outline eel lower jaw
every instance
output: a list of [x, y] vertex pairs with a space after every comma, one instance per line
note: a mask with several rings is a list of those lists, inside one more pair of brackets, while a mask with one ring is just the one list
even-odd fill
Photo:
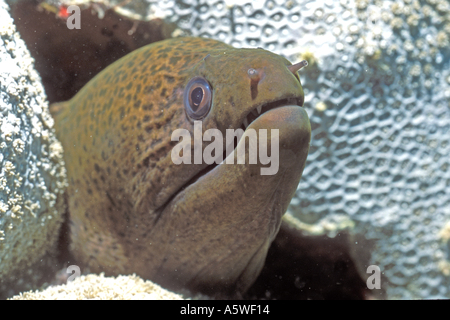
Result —
[[[226, 162], [206, 169], [200, 173], [173, 198], [160, 216], [160, 225], [170, 224], [177, 231], [168, 235], [169, 242], [168, 249], [174, 252], [190, 252], [189, 257], [181, 261], [174, 258], [170, 251], [161, 265], [161, 273], [176, 269], [180, 287], [189, 284], [191, 288], [205, 290], [204, 283], [210, 288], [224, 288], [228, 290], [245, 290], [252, 283], [262, 267], [269, 246], [279, 229], [281, 218], [297, 189], [307, 157], [309, 147], [311, 128], [306, 111], [297, 105], [284, 105], [264, 113], [250, 124], [245, 134], [253, 134], [250, 129], [258, 131], [264, 128], [271, 137], [267, 142], [267, 150], [271, 150], [271, 156], [278, 153], [270, 164], [259, 161], [255, 164], [248, 163], [238, 164], [238, 150], [246, 144], [247, 138], [240, 140], [236, 149], [227, 157], [234, 157], [234, 165]], [[262, 169], [270, 168], [275, 161], [279, 170], [269, 174], [263, 174]], [[244, 148], [247, 159], [249, 148]], [[189, 270], [184, 276], [181, 270]], [[187, 214], [191, 218], [186, 221]]]
[[[251, 123], [268, 111], [281, 107], [286, 106], [294, 106], [300, 108], [302, 107], [304, 101], [303, 97], [294, 97], [292, 98], [287, 98], [267, 103], [260, 105], [253, 109], [247, 114], [242, 123], [240, 128], [244, 131], [249, 127]], [[189, 180], [180, 190], [183, 190], [190, 185], [193, 184], [200, 178], [216, 168], [217, 166], [222, 165], [223, 162], [219, 164], [214, 163], [205, 167]], [[228, 155], [226, 152], [226, 148], [225, 146], [222, 158], [224, 161]], [[235, 138], [233, 151], [235, 150], [239, 142]]]
[[[271, 111], [275, 109], [285, 107], [298, 108], [304, 111], [304, 110], [301, 106], [303, 103], [303, 97], [296, 97], [294, 98], [288, 98], [267, 103], [257, 107], [250, 112], [246, 117], [247, 123], [244, 121], [241, 127], [244, 131], [250, 126], [254, 123], [254, 121], [263, 116], [266, 112]], [[219, 164], [214, 163], [207, 166], [190, 179], [180, 190], [183, 190], [189, 186], [195, 183], [199, 179], [206, 175], [217, 167], [223, 164], [228, 155], [226, 152], [226, 146], [224, 146], [224, 150], [222, 158], [224, 160]], [[239, 142], [235, 138], [232, 154], [236, 151], [237, 146]], [[309, 124], [309, 118], [308, 120], [308, 126]]]
[[[309, 127], [309, 119], [301, 106], [303, 103], [303, 98], [299, 97], [295, 97], [293, 98], [288, 98], [267, 103], [257, 107], [250, 112], [246, 117], [247, 121], [247, 126], [243, 123], [240, 127], [245, 131], [249, 127], [258, 127], [256, 120], [267, 118], [266, 112], [270, 112], [272, 115], [275, 109], [288, 107], [301, 113], [304, 113], [304, 118], [305, 116]], [[226, 146], [224, 146], [224, 150], [222, 158], [224, 160], [219, 164], [215, 163], [208, 165], [197, 173], [189, 180], [181, 186], [179, 190], [172, 195], [157, 211], [162, 212], [167, 205], [180, 193], [184, 190], [193, 185], [200, 179], [205, 177], [214, 170], [223, 165], [223, 163], [227, 157], [235, 153], [239, 141], [235, 138], [233, 151], [230, 155], [226, 154]], [[278, 123], [281, 127], [282, 122]], [[310, 126], [309, 128], [309, 136], [310, 134]], [[309, 145], [309, 139], [308, 141], [308, 147]]]

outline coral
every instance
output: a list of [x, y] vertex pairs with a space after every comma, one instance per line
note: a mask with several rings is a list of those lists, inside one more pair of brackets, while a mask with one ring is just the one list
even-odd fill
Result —
[[49, 255], [55, 255], [55, 248], [64, 209], [62, 194], [67, 183], [62, 155], [62, 147], [56, 139], [52, 127], [54, 122], [47, 109], [48, 107], [39, 77], [33, 68], [33, 61], [15, 29], [5, 3], [0, 1], [0, 152], [0, 297], [10, 295], [20, 289], [29, 289], [33, 285], [38, 283], [44, 272], [54, 261]]
[[387, 298], [450, 298], [450, 253], [443, 226], [450, 221], [450, 174], [449, 165], [450, 143], [450, 113], [449, 0], [417, 1], [344, 0], [302, 1], [164, 1], [148, 0], [150, 7], [147, 15], [164, 17], [177, 23], [185, 34], [215, 38], [239, 47], [261, 47], [285, 56], [295, 63], [312, 52], [315, 64], [302, 70], [300, 75], [305, 89], [305, 107], [309, 114], [313, 131], [310, 153], [297, 196], [292, 200], [289, 215], [296, 218], [306, 233], [319, 230], [332, 235], [343, 230], [362, 236], [355, 247], [370, 248], [370, 261], [364, 261], [355, 255], [355, 261], [360, 264], [363, 279], [368, 264], [378, 265], [385, 277], [381, 282]]
[[135, 275], [112, 277], [104, 277], [104, 274], [96, 275], [93, 274], [79, 277], [65, 285], [56, 286], [50, 287], [43, 291], [29, 292], [22, 293], [11, 298], [11, 300], [182, 300], [183, 296], [168, 291], [155, 284], [150, 281], [145, 281]]

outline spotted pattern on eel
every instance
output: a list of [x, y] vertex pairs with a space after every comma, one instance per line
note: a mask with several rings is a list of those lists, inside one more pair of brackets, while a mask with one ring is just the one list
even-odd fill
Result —
[[[303, 170], [308, 152], [311, 132], [308, 116], [302, 107], [304, 97], [298, 73], [304, 62], [293, 65], [282, 57], [262, 49], [237, 49], [218, 41], [200, 38], [174, 38], [143, 47], [118, 60], [96, 76], [69, 101], [53, 104], [50, 109], [54, 117], [56, 134], [63, 145], [69, 183], [67, 192], [70, 221], [71, 251], [82, 271], [99, 272], [114, 275], [135, 273], [146, 279], [150, 279], [170, 289], [186, 288], [214, 295], [218, 293], [237, 294], [244, 292], [254, 282], [262, 267], [269, 247], [280, 227], [282, 216], [295, 192]], [[225, 141], [226, 129], [256, 129], [279, 130], [279, 171], [273, 175], [260, 175], [260, 169], [267, 166], [259, 161], [255, 164], [174, 164], [171, 157], [172, 148], [180, 142], [171, 140], [172, 131], [179, 128], [188, 130], [193, 138], [195, 117], [201, 108], [207, 114], [200, 117], [203, 132], [213, 128], [221, 130]], [[191, 89], [200, 94], [185, 102], [185, 91], [190, 81], [196, 77], [204, 80], [205, 86]], [[211, 142], [204, 141], [203, 149]], [[210, 93], [209, 105], [205, 100]]]

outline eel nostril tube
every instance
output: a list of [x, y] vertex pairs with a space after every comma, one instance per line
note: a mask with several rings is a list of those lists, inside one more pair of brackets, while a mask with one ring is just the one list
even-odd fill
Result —
[[294, 73], [302, 69], [302, 68], [307, 66], [308, 64], [309, 63], [305, 60], [302, 60], [302, 61], [296, 64], [289, 66], [288, 67], [289, 70], [293, 73]]

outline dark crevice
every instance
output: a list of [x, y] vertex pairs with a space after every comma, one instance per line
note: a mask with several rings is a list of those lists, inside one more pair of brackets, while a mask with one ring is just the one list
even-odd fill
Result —
[[[11, 2], [11, 13], [18, 31], [25, 42], [32, 56], [35, 60], [35, 67], [41, 77], [48, 99], [50, 103], [69, 100], [75, 94], [93, 77], [110, 64], [134, 50], [150, 43], [168, 38], [175, 27], [159, 19], [148, 21], [138, 21], [120, 15], [103, 4], [91, 4], [80, 5], [81, 13], [81, 29], [67, 29], [66, 20], [50, 10], [52, 7], [37, 0], [22, 1]], [[98, 10], [102, 10], [105, 15], [100, 19]]]

